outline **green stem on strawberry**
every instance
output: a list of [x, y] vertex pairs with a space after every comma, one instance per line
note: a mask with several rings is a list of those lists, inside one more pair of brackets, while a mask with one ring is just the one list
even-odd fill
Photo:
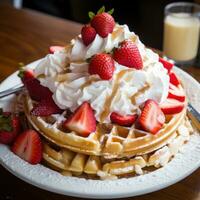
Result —
[[25, 72], [24, 65], [25, 67], [24, 63], [20, 62], [19, 64], [18, 62], [19, 70], [18, 77], [23, 78], [24, 70]]
[[13, 127], [12, 129], [11, 120], [11, 116], [9, 115], [5, 115], [4, 116], [3, 111], [4, 110], [0, 109], [0, 131], [12, 131]]
[[[88, 15], [91, 21], [95, 16], [95, 15], [99, 14], [106, 12], [105, 10], [105, 6], [102, 6], [97, 12], [96, 14], [94, 12], [90, 11], [89, 10]], [[108, 14], [112, 15], [114, 12], [114, 8], [113, 8], [107, 12]]]

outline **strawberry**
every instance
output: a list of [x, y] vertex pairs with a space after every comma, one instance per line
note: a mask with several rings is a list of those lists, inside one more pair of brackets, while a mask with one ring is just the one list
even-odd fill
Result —
[[40, 84], [39, 80], [35, 79], [31, 79], [33, 80], [27, 82], [25, 85], [25, 86], [27, 89], [29, 93], [29, 94], [33, 100], [40, 101], [43, 99], [50, 98], [52, 97], [52, 92], [48, 89], [50, 88], [45, 87]]
[[131, 115], [124, 115], [124, 116], [119, 114], [115, 112], [112, 112], [110, 116], [110, 119], [112, 123], [115, 123], [122, 126], [131, 126], [136, 120], [138, 116], [137, 114]]
[[19, 157], [23, 159], [31, 164], [37, 164], [41, 162], [42, 158], [42, 143], [38, 133], [36, 131], [32, 130], [26, 130], [26, 131], [19, 135], [16, 139], [12, 147], [11, 148], [12, 152], [19, 156]]
[[49, 49], [49, 53], [53, 54], [55, 51], [60, 51], [64, 49], [64, 47], [62, 46], [50, 46]]
[[169, 74], [170, 82], [170, 83], [174, 84], [172, 85], [178, 86], [180, 83], [179, 79], [177, 77], [174, 72], [172, 72]]
[[39, 101], [39, 103], [32, 109], [31, 114], [37, 116], [48, 116], [52, 114], [61, 113], [62, 111], [54, 102], [52, 96], [53, 93], [48, 89], [50, 88], [45, 87], [40, 84], [39, 80], [36, 79], [32, 73], [32, 76], [31, 76], [29, 71], [25, 70], [21, 70], [19, 74], [20, 78], [21, 76], [22, 81], [27, 89], [29, 93], [29, 94], [33, 100]]
[[174, 64], [167, 61], [160, 57], [159, 58], [159, 62], [163, 64], [164, 68], [168, 70], [168, 72], [169, 74], [172, 68], [173, 68]]
[[94, 132], [96, 129], [96, 120], [92, 109], [89, 103], [88, 102], [84, 102], [81, 106], [79, 106], [71, 116], [63, 123], [63, 127], [64, 127], [72, 131], [74, 131], [81, 135], [81, 136], [86, 137], [92, 132]]
[[112, 78], [114, 71], [115, 67], [114, 66], [114, 61], [110, 55], [103, 53], [99, 53], [92, 57], [92, 58], [89, 65], [89, 72], [92, 76], [92, 74], [98, 74], [102, 80], [108, 80]]
[[164, 114], [175, 114], [180, 113], [183, 109], [185, 105], [184, 102], [181, 102], [175, 99], [170, 98], [166, 98], [168, 99], [163, 103], [160, 106], [160, 107]]
[[161, 109], [159, 107], [157, 103], [153, 100], [150, 99], [146, 101], [142, 110], [141, 114], [138, 119], [138, 125], [144, 130], [153, 134], [156, 134], [162, 127], [165, 121], [165, 116]]
[[19, 117], [10, 113], [6, 112], [1, 112], [0, 117], [0, 143], [7, 144], [11, 144], [19, 133], [20, 131], [20, 122]]
[[40, 101], [43, 99], [50, 98], [52, 98], [52, 92], [48, 89], [50, 88], [45, 87], [40, 84], [39, 80], [35, 78], [33, 72], [31, 70], [27, 70], [21, 69], [18, 75], [21, 79], [29, 93], [29, 94], [33, 100]]
[[48, 115], [55, 114], [63, 112], [62, 111], [55, 103], [52, 98], [47, 98], [49, 99], [44, 99], [33, 107], [32, 111], [31, 109], [31, 114], [35, 116], [50, 116]]
[[170, 83], [169, 91], [168, 96], [168, 98], [170, 98], [178, 100], [182, 102], [186, 101], [185, 100], [185, 95], [183, 89], [179, 89], [179, 88]]
[[84, 25], [81, 31], [81, 34], [83, 42], [87, 47], [93, 40], [94, 40], [96, 36], [96, 32], [94, 28], [89, 25], [85, 25], [85, 27]]
[[91, 25], [96, 31], [100, 36], [104, 38], [108, 36], [109, 33], [112, 33], [115, 25], [115, 21], [114, 19], [109, 13], [103, 12], [104, 13], [100, 13], [96, 15], [95, 15], [91, 21]]
[[25, 84], [30, 80], [34, 79], [35, 78], [34, 75], [33, 70], [29, 69], [23, 70], [24, 69], [20, 69], [19, 72], [18, 76], [19, 76], [24, 84]]
[[134, 43], [130, 40], [126, 40], [122, 42], [120, 46], [116, 49], [114, 51], [113, 57], [115, 61], [116, 61], [120, 64], [129, 67], [129, 68], [142, 69], [143, 65], [142, 59], [138, 48], [135, 43]]

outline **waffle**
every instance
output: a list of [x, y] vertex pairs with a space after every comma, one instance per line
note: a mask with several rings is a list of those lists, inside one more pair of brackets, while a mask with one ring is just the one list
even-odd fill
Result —
[[177, 129], [173, 137], [168, 143], [161, 148], [153, 152], [143, 155], [127, 159], [115, 159], [107, 160], [101, 156], [91, 155], [87, 155], [79, 153], [74, 152], [65, 148], [62, 148], [50, 143], [45, 139], [43, 143], [44, 146], [43, 151], [43, 158], [48, 165], [60, 172], [64, 175], [69, 176], [73, 175], [76, 176], [84, 175], [96, 177], [100, 177], [102, 179], [111, 179], [116, 178], [127, 175], [131, 176], [138, 175], [145, 173], [151, 170], [152, 166], [156, 168], [166, 165], [170, 161], [172, 157], [176, 155], [183, 145], [183, 144], [189, 140], [190, 134], [193, 130], [188, 119], [185, 117], [183, 122]]
[[30, 115], [30, 112], [33, 106], [33, 102], [28, 95], [25, 95], [25, 112], [27, 117], [29, 121], [33, 126], [36, 129], [48, 140], [53, 143], [59, 146], [75, 152], [84, 154], [89, 155], [104, 156], [106, 158], [113, 158], [132, 157], [136, 155], [141, 155], [145, 154], [150, 153], [158, 149], [167, 144], [170, 139], [173, 138], [179, 125], [182, 124], [186, 115], [186, 107], [181, 113], [168, 117], [168, 120], [160, 131], [155, 135], [139, 130], [138, 130], [133, 127], [129, 128], [116, 125], [108, 124], [98, 124], [96, 132], [92, 133], [87, 137], [80, 136], [74, 132], [64, 132], [61, 125], [63, 120], [64, 120], [65, 112], [60, 116], [53, 116], [46, 118]]

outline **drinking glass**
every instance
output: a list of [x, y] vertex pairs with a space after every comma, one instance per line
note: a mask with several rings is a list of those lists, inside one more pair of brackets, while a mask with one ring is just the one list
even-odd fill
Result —
[[169, 4], [165, 7], [164, 30], [164, 36], [163, 47], [164, 55], [170, 59], [174, 60], [176, 64], [180, 65], [189, 64], [193, 63], [197, 55], [198, 48], [199, 42], [200, 20], [200, 5], [193, 3], [181, 2], [173, 3]]

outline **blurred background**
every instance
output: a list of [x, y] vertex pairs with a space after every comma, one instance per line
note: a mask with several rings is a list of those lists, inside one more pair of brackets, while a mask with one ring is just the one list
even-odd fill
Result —
[[[125, 0], [121, 1], [117, 0], [13, 0], [12, 2], [15, 6], [28, 8], [46, 13], [55, 16], [62, 18], [69, 19], [78, 22], [83, 23], [87, 23], [89, 19], [87, 15], [88, 11], [97, 11], [104, 4], [108, 10], [114, 7], [115, 11], [114, 14], [115, 20], [121, 24], [128, 24], [131, 30], [137, 33], [140, 37], [143, 42], [148, 46], [159, 49], [162, 49], [163, 25], [164, 10], [164, 6], [172, 2], [179, 2], [172, 0], [133, 0], [135, 1]], [[186, 0], [189, 2], [193, 2], [200, 3], [200, 0]]]
[[[32, 10], [41, 13], [56, 17], [60, 19], [65, 19], [70, 20], [76, 22], [85, 24], [89, 22], [88, 12], [92, 11], [96, 13], [98, 9], [104, 5], [107, 11], [113, 8], [115, 9], [113, 16], [114, 16], [116, 22], [120, 24], [126, 24], [129, 26], [130, 30], [135, 32], [139, 36], [141, 40], [146, 46], [163, 51], [163, 38], [164, 16], [164, 9], [166, 5], [175, 2], [181, 2], [181, 0], [136, 0], [132, 1], [128, 0], [66, 0], [0, 0], [0, 4], [2, 2], [10, 4], [16, 8], [20, 10]], [[53, 29], [48, 35], [49, 36], [44, 39], [51, 40], [52, 44], [56, 44], [60, 45], [62, 40], [64, 42], [68, 40], [62, 32], [62, 35], [67, 40], [59, 39], [59, 42], [55, 41], [60, 37], [57, 37], [61, 32], [58, 30]], [[200, 48], [199, 48], [195, 65], [200, 67]], [[200, 4], [200, 0], [183, 0], [186, 2], [192, 2]], [[71, 31], [70, 27], [59, 27], [59, 28], [67, 30]], [[49, 27], [55, 26], [54, 24], [44, 24]], [[41, 21], [36, 19], [36, 23]], [[80, 33], [80, 29], [76, 32]], [[51, 41], [44, 43], [47, 44]], [[2, 30], [4, 28], [2, 25]], [[42, 55], [38, 54], [40, 57]], [[33, 57], [34, 59], [38, 57]], [[26, 60], [29, 61], [29, 58]]]

